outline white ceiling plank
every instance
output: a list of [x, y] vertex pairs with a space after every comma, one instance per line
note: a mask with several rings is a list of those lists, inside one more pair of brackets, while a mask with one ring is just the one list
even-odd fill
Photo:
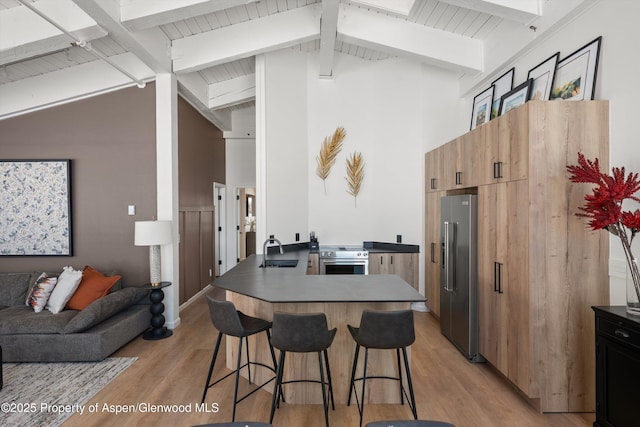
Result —
[[[97, 60], [72, 67], [0, 85], [0, 112], [0, 119], [84, 98], [92, 95], [135, 85], [134, 82], [104, 61]], [[147, 68], [132, 53], [128, 53], [109, 58], [120, 66], [138, 70], [139, 79], [149, 79], [154, 77], [153, 73]]]
[[170, 58], [168, 54], [169, 48], [169, 41], [159, 28], [152, 29], [135, 33], [129, 31], [120, 23], [119, 16], [119, 10], [116, 3], [97, 0], [73, 0], [85, 13], [95, 20], [108, 31], [111, 38], [126, 49], [133, 53], [149, 67], [157, 73], [166, 73], [171, 71], [171, 65]]
[[319, 76], [326, 77], [331, 77], [332, 73], [336, 39], [337, 33], [337, 26], [339, 7], [339, 0], [322, 0], [322, 15], [320, 29]]
[[196, 71], [204, 68], [274, 50], [288, 47], [311, 40], [318, 39], [320, 35], [320, 5], [313, 5], [270, 15], [263, 18], [245, 22], [173, 41], [172, 53], [174, 72], [181, 73]]
[[255, 73], [216, 83], [208, 85], [208, 108], [213, 109], [225, 108], [255, 99]]
[[244, 5], [247, 0], [175, 0], [169, 1], [147, 0], [136, 0], [134, 1], [122, 2], [120, 10], [120, 18], [123, 25], [131, 30], [135, 31], [162, 25], [181, 20], [192, 18], [199, 15], [203, 15], [216, 12], [233, 7]]
[[493, 15], [524, 24], [528, 23], [542, 15], [540, 0], [438, 0], [444, 3]]
[[338, 22], [338, 40], [380, 51], [393, 55], [413, 58], [427, 64], [434, 65], [458, 72], [475, 73], [483, 71], [483, 45], [481, 41], [438, 30], [379, 14], [368, 12], [358, 8], [342, 4], [340, 8], [340, 18]]
[[[68, 48], [74, 40], [31, 10], [24, 6], [0, 10], [0, 64], [4, 64], [25, 59], [43, 54], [52, 51]], [[79, 40], [89, 41], [106, 36], [107, 32], [72, 2], [65, 0], [61, 1], [41, 0], [35, 6], [44, 14], [52, 19]]]
[[219, 96], [209, 100], [208, 107], [210, 109], [215, 110], [229, 107], [253, 100], [255, 99], [256, 91], [255, 85], [254, 87], [245, 89], [240, 91]]

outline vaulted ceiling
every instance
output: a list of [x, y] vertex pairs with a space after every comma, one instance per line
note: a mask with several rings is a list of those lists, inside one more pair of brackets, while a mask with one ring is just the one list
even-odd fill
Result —
[[[88, 83], [86, 89], [75, 88], [68, 97], [77, 97], [134, 84], [141, 86], [163, 73], [176, 73], [179, 85], [179, 92], [221, 129], [230, 130], [230, 110], [252, 106], [255, 95], [255, 55], [285, 48], [318, 53], [320, 68], [319, 78], [332, 78], [336, 51], [368, 61], [379, 61], [394, 57], [406, 57], [448, 70], [461, 76], [475, 76], [487, 70], [487, 43], [503, 38], [509, 31], [533, 33], [540, 27], [550, 28], [585, 0], [141, 0], [0, 0], [0, 93], [17, 93], [26, 85], [66, 82], [76, 82], [98, 75], [104, 88]], [[51, 94], [48, 103], [55, 103], [55, 97], [65, 96]], [[553, 10], [553, 20], [542, 15]], [[0, 108], [0, 118], [9, 114]]]

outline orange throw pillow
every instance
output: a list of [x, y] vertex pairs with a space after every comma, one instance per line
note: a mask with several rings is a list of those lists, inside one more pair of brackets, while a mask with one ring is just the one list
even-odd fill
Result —
[[87, 265], [84, 269], [82, 279], [76, 291], [66, 305], [66, 309], [82, 310], [96, 300], [106, 295], [109, 291], [122, 277], [118, 275], [112, 276], [106, 276]]

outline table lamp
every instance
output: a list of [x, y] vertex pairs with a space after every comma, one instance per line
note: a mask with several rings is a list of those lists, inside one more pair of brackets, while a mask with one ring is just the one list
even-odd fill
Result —
[[171, 221], [157, 221], [135, 221], [135, 233], [134, 246], [149, 246], [150, 276], [150, 282], [152, 286], [159, 286], [161, 281], [161, 256], [160, 245], [166, 244], [172, 242]]

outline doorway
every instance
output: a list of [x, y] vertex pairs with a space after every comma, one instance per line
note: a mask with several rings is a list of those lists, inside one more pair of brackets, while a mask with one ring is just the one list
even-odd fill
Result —
[[242, 187], [237, 189], [237, 195], [236, 199], [237, 203], [238, 221], [237, 245], [238, 251], [238, 260], [241, 261], [251, 255], [256, 253], [256, 193], [255, 187]]

